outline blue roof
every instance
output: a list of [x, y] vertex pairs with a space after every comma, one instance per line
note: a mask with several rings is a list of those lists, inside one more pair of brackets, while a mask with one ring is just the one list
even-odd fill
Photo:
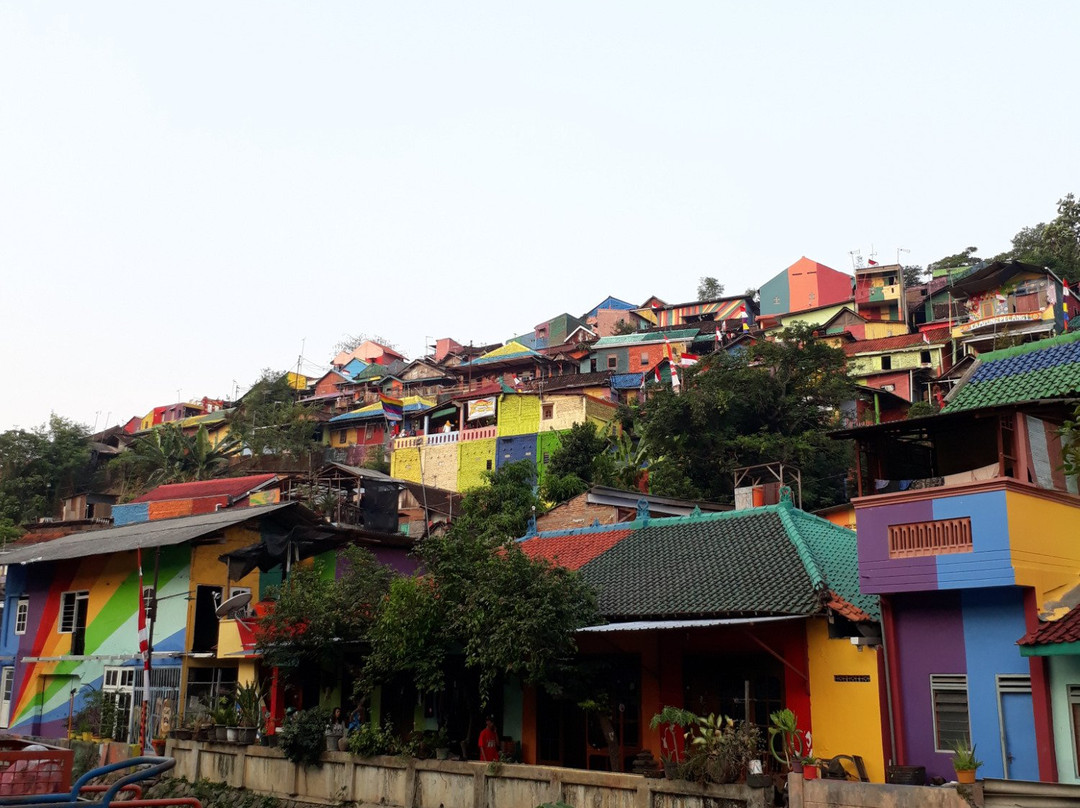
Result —
[[611, 309], [623, 311], [637, 309], [636, 305], [611, 296], [609, 296], [600, 303], [581, 317], [582, 320], [587, 320], [588, 318], [596, 316], [599, 310]]
[[627, 389], [637, 389], [641, 387], [642, 381], [642, 373], [631, 373], [627, 374], [612, 374], [610, 381], [612, 389], [620, 390]]

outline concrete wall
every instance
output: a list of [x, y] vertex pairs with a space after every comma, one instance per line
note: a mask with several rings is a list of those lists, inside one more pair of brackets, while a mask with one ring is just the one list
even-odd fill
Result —
[[385, 757], [361, 759], [342, 752], [324, 753], [321, 767], [302, 768], [288, 762], [280, 751], [272, 748], [171, 740], [165, 753], [178, 761], [172, 775], [193, 781], [202, 778], [280, 798], [335, 806], [347, 801], [390, 808], [491, 808], [532, 808], [543, 803], [561, 801], [571, 805], [610, 808], [704, 808], [715, 806], [764, 808], [769, 790], [748, 788], [744, 785], [698, 786], [682, 781], [657, 780], [634, 775], [509, 764], [502, 765], [497, 774], [490, 772], [487, 764]]
[[421, 447], [422, 475], [421, 482], [425, 485], [448, 490], [458, 490], [459, 443], [453, 443], [442, 445]]
[[968, 794], [973, 798], [971, 803], [954, 787], [925, 787], [902, 785], [887, 785], [819, 779], [804, 781], [802, 775], [788, 775], [789, 808], [968, 808], [973, 805], [982, 805], [981, 786], [967, 787]]

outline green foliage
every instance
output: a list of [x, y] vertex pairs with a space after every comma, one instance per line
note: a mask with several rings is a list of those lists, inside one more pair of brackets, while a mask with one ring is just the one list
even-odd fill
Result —
[[228, 471], [229, 461], [240, 449], [240, 442], [230, 437], [213, 446], [206, 427], [201, 425], [194, 434], [185, 434], [178, 424], [171, 423], [161, 425], [135, 439], [127, 452], [113, 462], [123, 469], [128, 482], [137, 490], [145, 490], [158, 485], [209, 479], [223, 475]]
[[237, 685], [236, 696], [236, 704], [239, 715], [240, 726], [251, 727], [261, 727], [263, 722], [263, 692], [258, 682], [254, 680], [247, 683]]
[[688, 745], [685, 763], [679, 768], [683, 778], [702, 783], [735, 783], [745, 771], [750, 760], [758, 755], [759, 731], [755, 726], [746, 722], [738, 722], [720, 715], [712, 715], [697, 718], [687, 734]]
[[909, 288], [921, 285], [926, 282], [928, 275], [922, 266], [916, 265], [907, 265], [902, 268], [904, 283], [905, 287]]
[[389, 474], [391, 466], [389, 458], [381, 445], [369, 446], [366, 451], [365, 459], [361, 464], [362, 468], [378, 471], [385, 474]]
[[321, 765], [321, 755], [326, 749], [325, 732], [331, 713], [324, 708], [318, 707], [299, 711], [288, 717], [277, 731], [279, 738], [279, 747], [290, 761], [303, 766]]
[[1050, 222], [1023, 228], [1012, 238], [1012, 249], [995, 258], [1003, 260], [1014, 259], [1027, 263], [1045, 267], [1070, 280], [1077, 280], [1080, 276], [1080, 201], [1070, 192], [1057, 202], [1057, 216]]
[[651, 492], [659, 495], [729, 502], [733, 499], [733, 469], [778, 460], [801, 468], [804, 507], [811, 509], [845, 501], [844, 481], [849, 467], [850, 444], [828, 438], [827, 431], [836, 425], [840, 406], [853, 398], [854, 386], [847, 374], [844, 352], [814, 338], [812, 328], [802, 325], [784, 330], [776, 341], [761, 341], [734, 355], [722, 352], [707, 356], [698, 365], [686, 369], [683, 391], [677, 396], [665, 385], [652, 390], [647, 405], [638, 410], [632, 432], [644, 440], [648, 455]]
[[274, 608], [260, 620], [257, 646], [268, 665], [294, 668], [306, 663], [337, 665], [366, 641], [368, 631], [389, 588], [391, 573], [368, 551], [351, 546], [340, 551], [345, 563], [339, 577], [319, 563], [294, 567], [280, 587], [271, 590], [270, 596], [277, 598]]
[[699, 283], [697, 289], [697, 300], [709, 300], [721, 297], [724, 291], [724, 285], [720, 283], [715, 277], [707, 276], [699, 278]]
[[971, 246], [956, 254], [950, 255], [928, 264], [927, 271], [930, 272], [934, 270], [960, 268], [970, 266], [982, 260], [976, 254], [979, 248]]
[[1062, 443], [1063, 466], [1066, 474], [1070, 476], [1080, 475], [1080, 405], [1074, 412], [1072, 418], [1064, 421], [1060, 434]]
[[491, 486], [468, 491], [462, 503], [462, 514], [447, 533], [426, 538], [418, 549], [426, 574], [394, 583], [369, 636], [371, 647], [364, 673], [364, 685], [369, 688], [397, 671], [407, 673], [420, 691], [429, 692], [443, 687], [446, 656], [452, 653], [463, 654], [465, 667], [476, 672], [483, 706], [500, 675], [511, 675], [552, 689], [575, 664], [574, 630], [597, 621], [595, 595], [576, 573], [525, 556], [514, 539], [524, 534], [536, 497], [532, 490], [531, 463], [510, 464], [491, 476]]
[[962, 741], [956, 743], [952, 748], [953, 752], [952, 759], [953, 768], [957, 771], [972, 771], [976, 770], [983, 765], [983, 762], [977, 759], [974, 745], [968, 746], [968, 744]]
[[243, 397], [230, 419], [230, 433], [245, 447], [255, 455], [288, 453], [301, 454], [318, 448], [314, 438], [318, 424], [313, 408], [297, 403], [298, 393], [290, 384], [286, 373], [265, 369], [257, 382]]
[[908, 419], [928, 416], [936, 414], [938, 410], [937, 406], [931, 401], [918, 401], [911, 404], [906, 415]]
[[775, 759], [779, 762], [789, 766], [794, 759], [801, 758], [803, 750], [802, 737], [798, 731], [796, 715], [788, 707], [770, 714], [770, 724], [768, 729], [769, 743], [769, 750]]
[[14, 429], [0, 433], [0, 540], [6, 541], [22, 534], [18, 525], [56, 514], [61, 499], [76, 492], [78, 487], [89, 481], [91, 450], [86, 427], [53, 414], [48, 423], [30, 430]]
[[564, 502], [588, 489], [589, 485], [596, 481], [598, 473], [598, 460], [607, 448], [607, 441], [591, 421], [573, 425], [562, 437], [559, 446], [551, 455], [543, 488], [544, 498], [551, 502]]
[[635, 323], [628, 314], [626, 319], [622, 319], [618, 321], [612, 330], [612, 335], [628, 335], [637, 333], [639, 329], [636, 323]]
[[397, 739], [391, 725], [387, 723], [381, 727], [373, 723], [365, 723], [349, 735], [347, 742], [348, 750], [351, 754], [362, 757], [394, 754], [397, 749]]

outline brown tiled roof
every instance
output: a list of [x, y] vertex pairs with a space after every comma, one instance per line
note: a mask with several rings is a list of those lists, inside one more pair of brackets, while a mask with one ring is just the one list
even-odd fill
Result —
[[1038, 628], [1029, 632], [1017, 642], [1019, 646], [1033, 646], [1080, 642], [1080, 608], [1072, 608], [1066, 615], [1056, 621], [1041, 623]]
[[946, 342], [951, 334], [947, 326], [920, 333], [899, 335], [890, 337], [858, 341], [841, 346], [846, 355], [850, 356], [859, 354], [881, 352], [916, 347], [928, 340], [930, 344], [938, 344]]

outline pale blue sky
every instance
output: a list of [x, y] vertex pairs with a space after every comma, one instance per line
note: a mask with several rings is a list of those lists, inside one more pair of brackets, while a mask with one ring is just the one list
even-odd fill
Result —
[[1072, 89], [1080, 3], [442, 2], [3, 3], [0, 7], [0, 363], [0, 429], [41, 424], [52, 410], [100, 428], [181, 398], [225, 396], [252, 383], [262, 367], [293, 368], [302, 344], [313, 375], [345, 333], [380, 332], [414, 357], [428, 338], [499, 342], [563, 311], [580, 314], [609, 294], [637, 302], [654, 293], [670, 301], [692, 299], [699, 276], [716, 275], [732, 292], [758, 285], [803, 255], [849, 272], [853, 249], [922, 264], [971, 245], [998, 253], [1019, 228], [1052, 218], [1056, 199], [1080, 188], [1077, 106]]

